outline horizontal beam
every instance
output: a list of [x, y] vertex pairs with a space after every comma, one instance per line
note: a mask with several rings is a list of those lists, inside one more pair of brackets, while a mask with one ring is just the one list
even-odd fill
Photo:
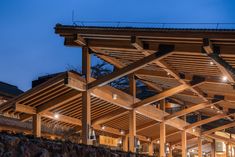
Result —
[[235, 122], [234, 122], [221, 126], [217, 127], [213, 129], [212, 129], [202, 132], [202, 135], [208, 135], [213, 133], [217, 131], [219, 131], [230, 128], [235, 126]]
[[119, 108], [121, 109], [118, 109], [108, 113], [105, 115], [94, 120], [92, 120], [92, 125], [104, 124], [105, 123], [114, 119], [122, 116], [128, 113], [129, 111], [123, 108]]
[[188, 87], [187, 85], [179, 85], [179, 86], [172, 88], [168, 90], [162, 92], [154, 96], [147, 98], [132, 105], [133, 108], [137, 108], [142, 106], [145, 105], [152, 104], [150, 103], [156, 102], [165, 98], [169, 97], [173, 95], [181, 92], [189, 88]]
[[190, 107], [177, 112], [175, 112], [172, 114], [164, 117], [164, 120], [168, 120], [182, 116], [190, 113], [193, 112], [197, 111], [201, 109], [209, 107], [216, 104], [217, 103], [221, 102], [219, 101], [218, 101], [211, 103], [207, 102], [199, 103], [201, 104], [194, 105]]
[[170, 45], [160, 45], [159, 50], [159, 51], [154, 53], [127, 66], [112, 73], [107, 76], [103, 77], [100, 79], [94, 81], [88, 84], [88, 89], [91, 89], [105, 85], [117, 79], [127, 75], [136, 71], [142, 68], [148, 64], [151, 63], [156, 60], [159, 60], [165, 57], [174, 51], [174, 46]]
[[211, 58], [223, 75], [227, 77], [230, 82], [234, 83], [235, 81], [234, 77], [235, 73], [235, 69], [227, 62], [221, 57], [219, 55], [220, 52], [216, 52], [219, 51], [219, 47], [217, 47], [213, 46], [212, 42], [208, 38], [204, 38], [203, 40], [203, 44], [204, 52], [206, 52], [207, 56]]
[[218, 114], [218, 115], [208, 118], [204, 119], [188, 125], [184, 128], [187, 129], [188, 129], [203, 125], [217, 120], [228, 117], [229, 116], [235, 115], [233, 114], [228, 115], [224, 114]]
[[36, 114], [37, 112], [36, 113], [36, 108], [30, 106], [19, 104], [21, 103], [16, 103], [14, 106], [14, 110], [15, 112], [19, 112], [29, 114]]

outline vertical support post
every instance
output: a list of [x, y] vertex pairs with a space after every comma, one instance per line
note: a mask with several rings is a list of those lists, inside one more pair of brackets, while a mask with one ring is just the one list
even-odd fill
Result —
[[154, 150], [153, 146], [153, 142], [151, 141], [148, 146], [149, 155], [152, 156], [154, 153], [153, 148]]
[[[91, 144], [90, 140], [88, 139], [91, 137], [89, 137], [91, 122], [91, 110], [90, 93], [89, 91], [85, 91], [83, 92], [82, 93], [82, 143], [87, 145]], [[82, 50], [82, 72], [85, 77], [86, 81], [86, 84], [89, 83], [90, 79], [90, 73], [91, 75], [90, 68], [90, 59], [89, 48], [87, 47], [83, 47]]]
[[129, 151], [134, 152], [136, 152], [135, 145], [136, 129], [136, 114], [135, 110], [131, 110], [129, 113]]
[[213, 140], [213, 142], [211, 144], [211, 157], [215, 157], [215, 140]]
[[128, 136], [127, 135], [123, 137], [123, 151], [128, 152]]
[[173, 157], [173, 149], [172, 145], [170, 145], [169, 150], [169, 152], [168, 157]]
[[166, 155], [165, 148], [166, 134], [165, 122], [161, 122], [160, 125], [160, 157], [165, 157]]
[[165, 101], [166, 103], [165, 99], [161, 99], [163, 100], [160, 100], [160, 109], [164, 111], [165, 111]]
[[226, 143], [226, 157], [229, 157], [229, 145], [230, 144]]
[[37, 114], [36, 114], [34, 115], [33, 116], [33, 135], [36, 137], [41, 137], [41, 115]]
[[198, 157], [202, 157], [202, 140], [199, 136], [198, 139]]
[[182, 157], [187, 157], [187, 134], [185, 130], [183, 130], [181, 134], [182, 146]]
[[[136, 140], [135, 137], [136, 139], [136, 114], [135, 110], [133, 110], [129, 112], [129, 151], [134, 152], [136, 152], [136, 148], [135, 144]], [[134, 74], [130, 74], [129, 77], [130, 93], [133, 97], [133, 104], [135, 103], [136, 95], [136, 82]]]

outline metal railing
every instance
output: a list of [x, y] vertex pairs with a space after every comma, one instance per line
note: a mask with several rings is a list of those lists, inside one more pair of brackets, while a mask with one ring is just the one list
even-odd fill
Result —
[[190, 29], [235, 29], [235, 23], [169, 23], [151, 22], [137, 22], [119, 21], [79, 21], [73, 20], [73, 25], [78, 26], [91, 26], [110, 27], [122, 27], [141, 28], [169, 28]]

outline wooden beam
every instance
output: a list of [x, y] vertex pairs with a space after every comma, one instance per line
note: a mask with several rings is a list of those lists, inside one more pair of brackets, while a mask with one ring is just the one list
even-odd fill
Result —
[[184, 129], [181, 134], [182, 145], [181, 143], [182, 147], [182, 157], [187, 157], [187, 133]]
[[129, 111], [123, 108], [119, 108], [119, 109], [112, 111], [101, 117], [97, 118], [93, 120], [92, 121], [92, 125], [96, 125], [103, 124], [107, 122], [122, 116], [126, 114], [128, 114]]
[[234, 122], [221, 126], [217, 127], [213, 129], [212, 129], [202, 132], [202, 135], [206, 135], [214, 133], [214, 132], [226, 129], [230, 128], [235, 126], [235, 122]]
[[14, 111], [16, 112], [20, 112], [30, 114], [36, 114], [37, 112], [36, 113], [36, 108], [30, 106], [19, 104], [21, 103], [16, 103], [14, 106]]
[[134, 72], [142, 68], [148, 64], [151, 63], [156, 60], [159, 60], [165, 57], [174, 51], [174, 47], [170, 45], [162, 45], [159, 47], [159, 51], [152, 54], [137, 61], [136, 62], [129, 65], [110, 74], [109, 75], [102, 78], [94, 81], [88, 84], [88, 89], [92, 90], [91, 89], [105, 85], [117, 79]]
[[219, 135], [214, 134], [210, 134], [205, 136], [207, 136], [207, 137], [217, 140], [224, 141], [226, 143], [230, 143], [235, 145], [235, 140], [233, 139], [224, 137]]
[[227, 62], [220, 57], [218, 53], [220, 52], [216, 52], [216, 48], [215, 48], [210, 40], [211, 39], [205, 38], [203, 40], [203, 46], [205, 53], [206, 51], [207, 56], [211, 58], [214, 64], [215, 63], [216, 65], [224, 76], [226, 76], [228, 80], [232, 83], [235, 83], [234, 74], [235, 76], [235, 69]]
[[162, 92], [156, 95], [145, 99], [132, 105], [133, 108], [137, 108], [142, 106], [147, 105], [152, 103], [163, 99], [169, 97], [173, 95], [181, 92], [187, 89], [189, 87], [186, 85], [179, 85], [179, 86], [172, 88], [168, 90]]
[[37, 113], [40, 113], [48, 111], [53, 109], [54, 108], [55, 108], [69, 102], [69, 101], [79, 98], [81, 95], [82, 94], [77, 91], [73, 90], [72, 90], [67, 93], [61, 96], [59, 96], [51, 100], [44, 104], [37, 107]]
[[[98, 98], [111, 103], [115, 105], [119, 106], [125, 109], [130, 110], [132, 109], [131, 105], [133, 104], [133, 97], [130, 95], [107, 85], [99, 88], [97, 88], [91, 91], [91, 95]], [[157, 121], [161, 122], [163, 119], [163, 115], [168, 115], [168, 113], [162, 111], [152, 106], [148, 105], [147, 106], [143, 106], [141, 107], [136, 109], [136, 111], [137, 113], [147, 117], [156, 121]], [[179, 129], [182, 130], [188, 123], [185, 122], [180, 119], [176, 118], [177, 119], [170, 120], [166, 122], [169, 125]], [[195, 133], [192, 129], [188, 129], [187, 132], [196, 136], [200, 136], [199, 135], [197, 131]], [[114, 93], [117, 94], [117, 99], [115, 100], [112, 98]], [[140, 100], [136, 98], [136, 101], [139, 102]]]
[[217, 120], [228, 117], [229, 116], [235, 115], [233, 114], [228, 114], [230, 115], [224, 114], [219, 114], [217, 115], [216, 115], [212, 117], [201, 120], [191, 124], [187, 125], [184, 129], [188, 129], [203, 125]]
[[217, 101], [215, 102], [205, 102], [195, 105], [193, 105], [193, 106], [182, 110], [177, 112], [175, 112], [172, 114], [164, 117], [164, 120], [168, 120], [178, 117], [185, 115], [189, 113], [194, 112], [201, 109], [209, 107], [215, 104], [220, 102], [221, 101]]
[[134, 152], [136, 152], [135, 140], [136, 136], [136, 114], [135, 110], [131, 110], [129, 113], [129, 151]]
[[33, 135], [36, 137], [41, 137], [41, 115], [37, 114], [36, 114], [34, 115], [33, 116]]
[[165, 122], [161, 122], [160, 125], [160, 157], [165, 157], [166, 155], [165, 149], [166, 145], [166, 127]]
[[122, 141], [123, 139], [123, 148], [122, 146], [123, 151], [128, 152], [128, 135], [124, 136], [123, 135]]
[[[196, 89], [198, 90], [195, 89], [191, 86], [186, 83], [188, 82], [186, 82], [178, 76], [178, 72], [177, 72], [171, 68], [170, 67], [168, 64], [163, 61], [162, 61], [157, 60], [153, 62], [162, 68], [168, 73], [176, 79], [183, 84], [188, 85], [189, 89], [193, 92], [195, 93], [205, 101], [207, 101], [207, 100], [203, 95], [203, 94], [200, 90]], [[151, 53], [151, 52], [147, 50], [143, 50], [142, 53], [146, 56], [150, 55]], [[138, 43], [142, 43], [141, 42], [137, 40], [139, 39], [134, 40], [139, 42], [136, 42], [135, 45], [138, 45], [140, 48], [142, 45]], [[130, 40], [133, 41], [133, 40], [134, 39]], [[138, 48], [137, 46], [136, 48]]]
[[75, 42], [79, 45], [82, 46], [86, 46], [87, 44], [87, 43], [83, 37], [77, 34], [77, 35], [74, 41]]
[[[90, 137], [89, 138], [91, 131], [91, 98], [90, 91], [85, 91], [83, 92], [82, 93], [82, 143], [88, 145], [90, 145], [91, 144]], [[90, 59], [89, 48], [87, 47], [83, 47], [82, 52], [82, 72], [85, 77], [86, 83], [87, 85], [90, 81], [91, 77], [91, 68]]]
[[64, 115], [60, 114], [58, 114], [58, 118], [55, 118], [55, 113], [49, 112], [46, 112], [39, 114], [43, 117], [51, 119], [62, 122], [69, 124], [81, 126], [82, 124], [81, 120], [79, 119]]
[[202, 141], [201, 137], [198, 137], [198, 157], [203, 157], [202, 154], [203, 156], [202, 149]]

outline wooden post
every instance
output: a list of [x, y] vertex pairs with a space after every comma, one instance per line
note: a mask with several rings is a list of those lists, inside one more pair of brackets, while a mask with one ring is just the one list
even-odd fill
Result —
[[37, 114], [36, 114], [34, 115], [33, 116], [33, 135], [36, 137], [41, 137], [41, 115]]
[[173, 157], [173, 149], [171, 145], [169, 148], [169, 152], [168, 157]]
[[[89, 136], [91, 124], [91, 104], [90, 99], [91, 99], [89, 91], [86, 91], [82, 92], [82, 143], [87, 145], [91, 144], [90, 140], [88, 139], [90, 138]], [[86, 83], [89, 83], [90, 79], [90, 56], [88, 47], [83, 47], [82, 52], [82, 72], [85, 77], [86, 81]]]
[[213, 140], [213, 142], [211, 144], [211, 157], [215, 157], [215, 140]]
[[226, 143], [226, 157], [229, 157], [229, 145], [230, 144]]
[[[136, 114], [135, 110], [133, 110], [129, 112], [129, 151], [134, 152], [136, 152], [135, 144], [136, 140], [135, 142], [136, 138], [135, 140], [136, 134]], [[133, 104], [135, 103], [136, 93], [136, 82], [134, 74], [130, 74], [129, 76], [130, 92], [130, 93], [133, 97]]]
[[123, 151], [128, 152], [128, 136], [127, 135], [123, 137]]
[[134, 152], [136, 152], [135, 145], [136, 129], [136, 114], [135, 110], [131, 110], [129, 113], [129, 151]]
[[164, 111], [165, 111], [165, 99], [161, 99], [163, 100], [160, 100], [160, 109]]
[[198, 157], [202, 157], [202, 140], [199, 136], [198, 139]]
[[153, 142], [151, 141], [148, 146], [148, 151], [150, 156], [152, 156], [154, 153]]
[[166, 136], [166, 133], [165, 122], [161, 122], [160, 125], [160, 157], [165, 157], [166, 155], [165, 148], [165, 144], [166, 138], [165, 140]]
[[187, 157], [187, 134], [185, 130], [183, 130], [181, 134], [182, 146], [182, 157]]

